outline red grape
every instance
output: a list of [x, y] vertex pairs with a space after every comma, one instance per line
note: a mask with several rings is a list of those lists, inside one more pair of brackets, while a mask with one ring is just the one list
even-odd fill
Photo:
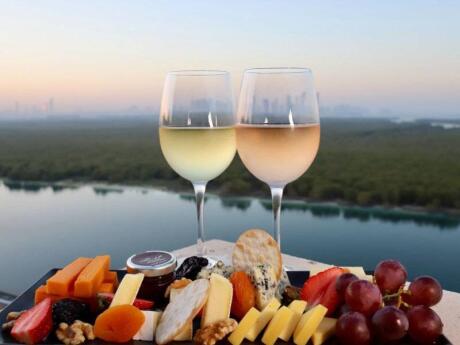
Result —
[[399, 262], [395, 260], [386, 260], [379, 263], [376, 268], [374, 274], [375, 280], [381, 291], [385, 294], [389, 293], [390, 294], [395, 293], [403, 286], [407, 279], [407, 272], [403, 265]]
[[405, 300], [412, 306], [423, 305], [428, 307], [436, 305], [440, 301], [442, 297], [442, 288], [440, 284], [436, 279], [429, 276], [422, 276], [417, 278], [410, 284], [409, 289], [409, 293], [405, 296]]
[[362, 313], [363, 314], [368, 317], [372, 316], [382, 305], [382, 296], [379, 288], [375, 285], [367, 281], [363, 280], [358, 280], [349, 284], [346, 290], [345, 295], [345, 303], [349, 306], [350, 310]]
[[395, 341], [403, 338], [406, 334], [408, 330], [409, 326], [409, 322], [405, 313], [399, 309], [393, 306], [387, 306], [377, 311], [372, 318], [372, 322], [373, 328], [376, 334], [381, 340], [386, 341]]
[[371, 340], [371, 332], [366, 317], [360, 313], [356, 312], [349, 312], [342, 315], [338, 320], [336, 326], [336, 335], [340, 343], [344, 345], [366, 345], [370, 344]]
[[341, 299], [343, 300], [345, 296], [345, 293], [346, 289], [350, 283], [354, 281], [359, 280], [357, 276], [351, 273], [344, 273], [337, 278], [336, 283], [336, 289]]
[[407, 311], [407, 317], [409, 321], [409, 328], [408, 332], [411, 338], [416, 342], [422, 344], [431, 344], [442, 334], [443, 324], [441, 320], [437, 314], [431, 309], [427, 307], [423, 306], [416, 306]]

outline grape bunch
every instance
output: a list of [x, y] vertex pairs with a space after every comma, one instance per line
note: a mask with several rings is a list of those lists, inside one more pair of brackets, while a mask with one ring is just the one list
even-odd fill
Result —
[[430, 308], [438, 303], [442, 297], [442, 287], [435, 278], [427, 276], [417, 277], [406, 289], [407, 271], [401, 263], [395, 260], [387, 260], [379, 263], [374, 272], [373, 283], [365, 280], [361, 280], [353, 274], [345, 273], [339, 276], [336, 281], [336, 290], [343, 304], [339, 309], [340, 316], [337, 322], [336, 335], [341, 345], [369, 345], [374, 338], [382, 343], [394, 343], [406, 337], [419, 344], [431, 344], [442, 334], [443, 324], [438, 315]]

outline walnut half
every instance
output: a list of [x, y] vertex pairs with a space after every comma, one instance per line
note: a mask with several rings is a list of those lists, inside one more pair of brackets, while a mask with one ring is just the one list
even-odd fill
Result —
[[78, 345], [85, 342], [87, 340], [94, 340], [95, 336], [93, 330], [93, 325], [77, 320], [70, 326], [66, 323], [60, 323], [56, 331], [56, 335], [59, 340], [66, 345]]
[[238, 324], [234, 319], [229, 318], [224, 320], [213, 323], [201, 329], [199, 329], [195, 335], [194, 340], [195, 344], [200, 345], [214, 345], [217, 341], [221, 340], [230, 333], [234, 331]]

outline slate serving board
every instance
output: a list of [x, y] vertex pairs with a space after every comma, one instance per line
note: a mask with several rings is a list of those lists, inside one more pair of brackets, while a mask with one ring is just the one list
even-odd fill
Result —
[[[11, 311], [19, 311], [27, 309], [34, 305], [34, 292], [39, 286], [44, 285], [47, 279], [56, 273], [57, 269], [52, 269], [41, 278], [0, 312], [0, 324], [4, 324], [7, 314]], [[289, 271], [288, 274], [292, 285], [298, 286], [302, 286], [304, 282], [309, 275], [309, 271]], [[14, 344], [18, 344], [9, 334], [0, 332], [0, 345], [6, 344], [10, 345]], [[63, 345], [55, 337], [54, 335], [50, 335], [48, 339], [44, 344]], [[446, 337], [442, 336], [435, 345], [453, 345]], [[108, 343], [101, 340], [95, 339], [97, 340], [85, 342], [88, 345], [107, 345]], [[125, 344], [132, 345], [144, 345], [149, 344], [149, 342], [137, 341], [132, 341]], [[243, 344], [263, 345], [258, 338], [255, 343], [247, 341], [243, 342]], [[324, 345], [338, 345], [338, 343], [335, 339], [331, 339]], [[117, 270], [120, 281], [126, 272], [127, 271], [122, 270]], [[398, 345], [415, 345], [408, 340], [398, 343]], [[194, 342], [174, 342], [178, 345], [192, 345]], [[287, 343], [278, 339], [277, 344], [287, 344]]]

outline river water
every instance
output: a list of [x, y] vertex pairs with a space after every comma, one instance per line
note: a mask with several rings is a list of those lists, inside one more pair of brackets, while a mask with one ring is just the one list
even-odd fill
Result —
[[[171, 250], [193, 244], [196, 236], [195, 209], [192, 195], [174, 193], [148, 188], [88, 185], [71, 187], [11, 184], [0, 181], [0, 290], [16, 294], [20, 293], [52, 267], [61, 267], [78, 256], [92, 256], [106, 253], [112, 255], [113, 268], [123, 266], [127, 257], [136, 252], [151, 249]], [[341, 207], [331, 204], [308, 204], [304, 202], [286, 202], [282, 215], [282, 249], [286, 253], [328, 263], [342, 265], [360, 265], [370, 270], [381, 260], [387, 258], [398, 258], [407, 268], [411, 277], [422, 274], [429, 274], [437, 277], [446, 289], [460, 291], [460, 251], [460, 219], [433, 214], [414, 213], [376, 208]], [[234, 241], [243, 230], [253, 227], [272, 229], [271, 204], [269, 200], [253, 198], [225, 198], [209, 196], [205, 205], [205, 222], [207, 237]]]

